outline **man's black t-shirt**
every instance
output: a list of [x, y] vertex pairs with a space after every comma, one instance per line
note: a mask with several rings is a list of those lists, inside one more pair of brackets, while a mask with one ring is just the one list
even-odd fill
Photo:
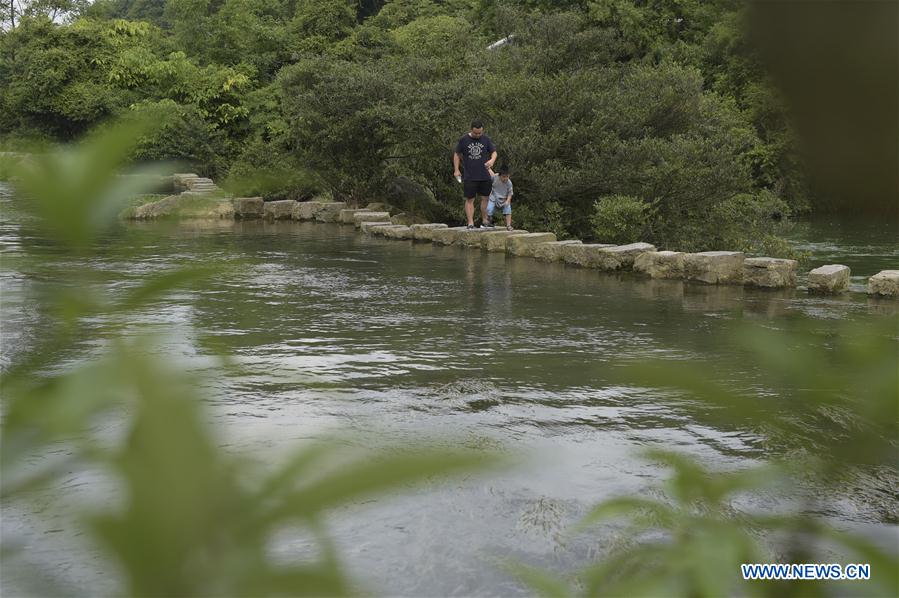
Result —
[[463, 180], [482, 181], [490, 180], [491, 178], [484, 164], [491, 156], [495, 149], [493, 142], [486, 135], [482, 135], [477, 139], [472, 138], [467, 132], [458, 142], [454, 151], [462, 156]]

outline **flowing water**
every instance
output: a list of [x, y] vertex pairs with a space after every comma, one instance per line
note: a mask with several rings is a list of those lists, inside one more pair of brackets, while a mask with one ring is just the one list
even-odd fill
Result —
[[[801, 319], [823, 329], [840, 321], [882, 321], [888, 334], [895, 334], [897, 302], [877, 301], [855, 292], [834, 298], [810, 297], [801, 291], [769, 292], [648, 280], [460, 248], [365, 237], [347, 225], [247, 222], [120, 226], [89, 265], [106, 276], [103, 290], [116, 297], [148, 275], [187, 261], [235, 264], [226, 274], [193, 290], [174, 292], [132, 317], [125, 334], [165, 333], [162, 353], [184, 366], [208, 374], [205, 389], [223, 447], [271, 461], [309, 440], [340, 433], [345, 442], [363, 444], [373, 437], [497, 448], [523, 457], [521, 465], [372, 501], [336, 514], [328, 524], [350, 572], [372, 592], [396, 595], [505, 595], [525, 593], [500, 567], [505, 557], [552, 569], [568, 569], [605, 549], [603, 534], [570, 535], [564, 532], [594, 504], [619, 494], [655, 491], [663, 470], [638, 455], [646, 447], [676, 449], [700, 457], [713, 468], [744, 467], [770, 456], [758, 434], [710, 417], [710, 407], [620, 381], [620, 361], [660, 357], [702, 364], [735, 388], [777, 401], [762, 372], [748, 362], [733, 332], [744, 319], [780, 330]], [[69, 592], [96, 594], [110, 591], [119, 578], [49, 505], [49, 498], [28, 508], [5, 507], [3, 536], [22, 542], [31, 561], [77, 583]], [[9, 264], [29, 235], [16, 220], [5, 217], [0, 233], [3, 246], [2, 363], [5, 367], [52, 328], [33, 308], [34, 283]], [[896, 534], [896, 486], [871, 484], [834, 498], [823, 515], [847, 526], [869, 529], [872, 535]], [[109, 482], [84, 473], [62, 481], [65, 492], [86, 505], [102, 496]], [[237, 370], [217, 370], [204, 338], [211, 338], [242, 366]], [[308, 549], [308, 538], [287, 535], [275, 549], [284, 559]], [[58, 357], [61, 367], [97, 354], [103, 347], [87, 343]], [[883, 245], [868, 252], [878, 268], [897, 257], [895, 246]], [[847, 261], [837, 248], [824, 260]], [[17, 572], [6, 571], [7, 582], [16, 587]], [[12, 213], [7, 195], [3, 213]]]

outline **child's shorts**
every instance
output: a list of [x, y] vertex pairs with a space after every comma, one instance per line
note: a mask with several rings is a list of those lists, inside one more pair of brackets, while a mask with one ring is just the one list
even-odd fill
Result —
[[504, 200], [500, 200], [494, 201], [493, 199], [489, 199], [487, 207], [487, 215], [492, 216], [497, 206], [502, 206], [502, 213], [505, 215], [510, 215], [512, 212], [511, 203], [507, 205], [503, 205]]

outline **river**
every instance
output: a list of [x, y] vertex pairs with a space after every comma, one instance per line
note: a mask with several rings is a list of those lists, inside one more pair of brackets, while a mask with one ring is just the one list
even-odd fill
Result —
[[[372, 592], [394, 595], [515, 595], [527, 592], [500, 568], [504, 557], [555, 570], [567, 570], [603, 551], [604, 533], [572, 535], [563, 533], [597, 502], [620, 494], [654, 492], [663, 470], [639, 456], [646, 447], [664, 447], [699, 456], [712, 468], [745, 467], [771, 456], [758, 434], [708, 417], [708, 407], [636, 385], [622, 384], [615, 372], [622, 360], [662, 357], [702, 364], [737, 389], [771, 397], [763, 372], [748, 362], [733, 335], [740, 323], [750, 319], [770, 328], [790, 329], [798, 319], [822, 329], [844, 321], [883, 321], [886, 333], [895, 335], [897, 304], [852, 293], [833, 298], [808, 296], [803, 290], [776, 292], [648, 280], [460, 248], [365, 237], [351, 227], [333, 224], [242, 222], [120, 225], [104, 242], [108, 248], [90, 260], [90, 267], [105, 274], [101, 291], [116, 297], [148, 275], [184, 262], [233, 263], [227, 274], [195, 289], [171, 293], [133, 317], [123, 334], [161, 333], [165, 339], [161, 352], [185, 367], [205, 373], [210, 420], [216, 424], [222, 447], [271, 462], [298, 445], [339, 432], [345, 442], [363, 445], [373, 437], [500, 448], [524, 458], [519, 466], [377, 499], [336, 514], [328, 524], [351, 574]], [[28, 507], [5, 505], [3, 532], [6, 542], [21, 541], [30, 560], [68, 580], [70, 594], [110, 593], [120, 580], [60, 511], [49, 508], [60, 488], [49, 488]], [[2, 364], [6, 366], [52, 328], [33, 308], [33, 282], [9, 265], [30, 233], [14, 217], [7, 191], [0, 240], [3, 247]], [[823, 516], [881, 537], [896, 533], [899, 509], [892, 482], [851, 489], [827, 503]], [[864, 258], [841, 250], [828, 240], [827, 263], [853, 263], [853, 270], [896, 264], [896, 246], [875, 244]], [[59, 483], [78, 506], [89, 505], [109, 489], [109, 481], [84, 471]], [[219, 370], [204, 338], [211, 338], [240, 364], [239, 371]], [[60, 367], [77, 363], [102, 350], [88, 342], [59, 356]], [[308, 538], [286, 536], [275, 549], [285, 558], [308, 549]], [[20, 588], [22, 572], [6, 569], [6, 588]]]

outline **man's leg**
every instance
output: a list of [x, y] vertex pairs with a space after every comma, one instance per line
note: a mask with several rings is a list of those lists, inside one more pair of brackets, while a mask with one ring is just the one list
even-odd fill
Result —
[[474, 197], [469, 198], [465, 198], [464, 207], [465, 214], [467, 219], [468, 226], [473, 226], [474, 206]]
[[487, 217], [487, 208], [488, 196], [481, 196], [481, 214], [482, 222], [485, 226], [488, 222]]

